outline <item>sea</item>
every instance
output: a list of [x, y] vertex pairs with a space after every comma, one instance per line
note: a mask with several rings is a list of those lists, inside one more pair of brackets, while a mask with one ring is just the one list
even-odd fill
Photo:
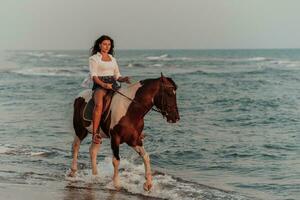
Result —
[[80, 84], [89, 74], [88, 62], [89, 50], [7, 50], [0, 53], [0, 199], [62, 199], [66, 200], [77, 199], [125, 199], [228, 200], [300, 200], [300, 49], [239, 49], [235, 50], [116, 50], [115, 55], [122, 75], [130, 77], [132, 82], [152, 78], [158, 78], [162, 74], [173, 79], [178, 86], [177, 93], [177, 100], [180, 117], [179, 123], [170, 124], [158, 113], [151, 111], [145, 117], [145, 136], [144, 146], [150, 156], [153, 176], [153, 189], [149, 192], [143, 191], [144, 175], [144, 168], [142, 160], [131, 148], [124, 144], [120, 148], [121, 163], [120, 168], [121, 189], [117, 192], [112, 185], [112, 153], [109, 140], [104, 140], [98, 155], [99, 176], [92, 176], [89, 157], [90, 135], [82, 142], [79, 155], [79, 171], [75, 178], [68, 178], [72, 157], [71, 149], [74, 133], [72, 125], [73, 103], [77, 95], [84, 89]]

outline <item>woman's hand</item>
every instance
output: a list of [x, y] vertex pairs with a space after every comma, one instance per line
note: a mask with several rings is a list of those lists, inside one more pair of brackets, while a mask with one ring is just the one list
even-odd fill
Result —
[[120, 82], [124, 82], [128, 84], [132, 83], [131, 82], [129, 77], [127, 76], [125, 77], [121, 77], [117, 80]]
[[112, 90], [113, 88], [112, 84], [107, 83], [103, 84], [102, 88], [103, 86], [105, 89]]
[[125, 82], [128, 84], [130, 84], [131, 83], [130, 78], [126, 76], [127, 77], [123, 77], [125, 78]]

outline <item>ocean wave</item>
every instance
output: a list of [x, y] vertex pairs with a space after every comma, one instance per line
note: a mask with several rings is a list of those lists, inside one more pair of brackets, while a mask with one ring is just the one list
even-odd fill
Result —
[[150, 66], [154, 67], [162, 67], [164, 65], [162, 64], [157, 63]]
[[7, 154], [11, 152], [12, 150], [13, 152], [13, 148], [12, 148], [8, 146], [0, 146], [0, 154]]
[[50, 56], [54, 55], [54, 52], [50, 51], [19, 51], [21, 52], [16, 52], [17, 55], [27, 56], [31, 57], [35, 57], [42, 58], [40, 57]]
[[169, 57], [169, 55], [167, 54], [163, 54], [159, 56], [150, 56], [146, 57], [146, 59], [151, 60], [161, 60]]
[[130, 63], [126, 66], [129, 67], [147, 67], [143, 64], [139, 63]]
[[297, 149], [298, 148], [294, 145], [290, 144], [284, 144], [277, 143], [273, 144], [267, 144], [263, 145], [264, 148], [269, 149], [280, 150], [293, 151]]
[[244, 62], [248, 63], [253, 62], [272, 61], [274, 60], [273, 58], [261, 57], [245, 57], [241, 58], [227, 57], [192, 57], [194, 58], [188, 57], [180, 57], [181, 60], [186, 60], [202, 62], [212, 62], [210, 63], [218, 62], [216, 63], [222, 62], [237, 63]]
[[[243, 65], [242, 67], [234, 68], [235, 69], [229, 68], [210, 69], [206, 67], [199, 69], [184, 69], [184, 72], [183, 70], [178, 68], [179, 72], [178, 74], [185, 75], [183, 76], [197, 75], [214, 76], [221, 77], [229, 74], [236, 75], [252, 75], [267, 74], [282, 75], [283, 72], [295, 71], [300, 69], [299, 67], [287, 67], [281, 68], [283, 67], [269, 66], [264, 66], [260, 67], [256, 66], [248, 66], [246, 69]], [[173, 69], [173, 74], [177, 74], [176, 72], [178, 71], [174, 70]]]
[[32, 150], [33, 149], [25, 146], [17, 146], [17, 147], [10, 145], [0, 145], [0, 154], [12, 155], [16, 155], [16, 156], [20, 155], [33, 156], [38, 156], [47, 157], [55, 155], [57, 155], [57, 152], [53, 151], [51, 151], [43, 149], [37, 149], [39, 148]]
[[225, 58], [224, 61], [235, 62], [257, 62], [266, 61], [270, 61], [274, 60], [272, 58], [262, 57], [251, 57], [247, 58]]
[[167, 54], [163, 54], [159, 56], [150, 56], [146, 57], [147, 60], [152, 61], [187, 61], [194, 60], [194, 58], [188, 57], [171, 57], [171, 56]]
[[144, 69], [148, 68], [148, 69], [152, 67], [162, 67], [165, 65], [158, 63], [153, 64], [145, 63], [144, 64], [138, 63], [130, 63], [126, 64], [126, 67], [133, 68], [133, 67], [140, 68], [146, 68]]
[[52, 56], [60, 58], [68, 57], [72, 57], [70, 55], [64, 54], [56, 54]]
[[[251, 199], [241, 195], [233, 192], [215, 188], [208, 186], [199, 184], [194, 182], [190, 182], [179, 178], [174, 177], [171, 175], [158, 172], [153, 172], [153, 187], [150, 193], [143, 190], [143, 185], [145, 181], [144, 174], [144, 165], [134, 164], [126, 159], [122, 159], [120, 166], [120, 174], [121, 190], [120, 192], [124, 191], [131, 194], [137, 195], [141, 195], [146, 197], [150, 197], [166, 199], [179, 199], [183, 200], [188, 199], [200, 199], [204, 198], [208, 200], [223, 199], [234, 200], [238, 200]], [[104, 187], [101, 189], [115, 190], [112, 182], [113, 168], [111, 162], [111, 158], [106, 157], [98, 166], [101, 175], [95, 176], [91, 175], [91, 169], [85, 169], [78, 172], [76, 177], [68, 177], [67, 175], [69, 171], [66, 172], [66, 180], [70, 181], [74, 183], [78, 182], [93, 183], [99, 183]]]
[[40, 60], [49, 59], [60, 59], [74, 57], [77, 59], [83, 58], [87, 59], [87, 56], [85, 55], [80, 55], [75, 57], [75, 56], [71, 54], [57, 52], [45, 51], [26, 51], [20, 51], [22, 52], [17, 52], [17, 54], [16, 55], [27, 58], [28, 59], [42, 59]]
[[273, 59], [262, 57], [254, 57], [250, 58], [244, 60], [251, 61], [262, 61], [271, 60]]
[[26, 55], [34, 57], [42, 57], [46, 55], [46, 53], [40, 52], [23, 52], [22, 55]]
[[86, 76], [87, 74], [86, 70], [82, 69], [71, 68], [71, 67], [66, 68], [40, 67], [36, 67], [34, 68], [22, 69], [14, 70], [11, 72], [24, 75], [43, 76]]
[[275, 65], [277, 65], [281, 67], [282, 66], [289, 68], [294, 68], [299, 69], [300, 65], [300, 61], [286, 60], [273, 60], [271, 63]]
[[47, 156], [52, 155], [55, 153], [51, 152], [40, 151], [38, 152], [31, 152], [27, 155], [34, 156], [38, 156], [49, 157]]

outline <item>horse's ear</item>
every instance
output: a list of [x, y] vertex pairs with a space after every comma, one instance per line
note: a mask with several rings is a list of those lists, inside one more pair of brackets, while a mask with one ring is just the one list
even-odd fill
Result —
[[163, 81], [164, 80], [164, 76], [162, 72], [161, 71], [161, 75], [160, 80]]

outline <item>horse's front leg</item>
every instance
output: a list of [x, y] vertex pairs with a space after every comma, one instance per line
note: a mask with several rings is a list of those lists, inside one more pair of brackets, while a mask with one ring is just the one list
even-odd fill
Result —
[[74, 136], [74, 140], [72, 144], [72, 157], [73, 157], [71, 166], [71, 170], [69, 174], [68, 175], [68, 176], [73, 177], [76, 175], [77, 169], [78, 154], [80, 146], [81, 141], [80, 140], [78, 137], [79, 136]]
[[97, 144], [93, 142], [91, 143], [93, 144], [91, 144], [89, 149], [91, 161], [92, 169], [92, 173], [93, 175], [97, 175], [98, 174], [97, 165], [97, 154], [100, 148], [101, 144]]
[[119, 138], [112, 137], [111, 142], [111, 146], [113, 153], [112, 163], [114, 167], [113, 183], [115, 188], [118, 190], [120, 189], [120, 185], [119, 172], [120, 157], [119, 156], [119, 145], [120, 143]]
[[146, 181], [143, 186], [144, 188], [144, 190], [149, 191], [152, 187], [153, 186], [152, 182], [152, 178], [150, 162], [150, 158], [148, 154], [143, 147], [144, 146], [136, 146], [132, 148], [143, 158], [145, 170], [145, 177]]

